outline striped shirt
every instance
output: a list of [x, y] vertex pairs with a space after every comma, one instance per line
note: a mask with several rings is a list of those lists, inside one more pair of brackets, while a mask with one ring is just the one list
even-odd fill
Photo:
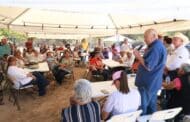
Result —
[[94, 101], [93, 101], [89, 103], [84, 105], [73, 105], [69, 107], [62, 110], [61, 118], [61, 122], [99, 122], [101, 121], [100, 112], [100, 104], [98, 102]]

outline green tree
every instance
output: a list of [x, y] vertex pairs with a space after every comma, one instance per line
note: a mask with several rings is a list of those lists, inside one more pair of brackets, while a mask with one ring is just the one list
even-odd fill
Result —
[[12, 40], [13, 39], [17, 40], [18, 41], [23, 41], [27, 39], [27, 36], [24, 34], [18, 33], [18, 32], [6, 29], [0, 29], [0, 36], [4, 36]]

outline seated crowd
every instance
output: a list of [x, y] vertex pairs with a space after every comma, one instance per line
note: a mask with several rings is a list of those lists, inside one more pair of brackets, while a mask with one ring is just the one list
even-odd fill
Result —
[[[76, 85], [83, 84], [79, 82], [86, 82], [86, 84], [82, 85], [81, 91], [78, 91], [76, 87], [74, 88], [75, 93], [74, 97], [72, 97], [70, 101], [71, 105], [70, 107], [63, 109], [61, 116], [61, 121], [66, 122], [80, 122], [93, 121], [98, 122], [101, 120], [109, 120], [112, 116], [122, 114], [133, 112], [142, 109], [142, 105], [147, 104], [142, 102], [146, 99], [142, 97], [142, 93], [140, 93], [139, 89], [133, 89], [129, 88], [128, 83], [127, 74], [126, 69], [113, 72], [112, 79], [115, 86], [117, 90], [109, 95], [106, 100], [102, 105], [101, 101], [99, 104], [95, 99], [92, 98], [92, 93], [89, 82], [83, 79], [76, 81]], [[165, 99], [167, 102], [166, 106], [162, 106], [161, 102], [161, 109], [166, 109], [178, 107], [182, 107], [182, 110], [179, 115], [175, 117], [175, 121], [177, 122], [181, 121], [184, 115], [190, 115], [190, 101], [188, 93], [190, 92], [190, 70], [189, 53], [185, 46], [186, 36], [180, 33], [181, 34], [175, 34], [173, 38], [165, 37], [163, 41], [167, 52], [167, 61], [165, 65], [165, 68], [163, 76], [163, 81], [162, 86], [167, 92], [167, 96]], [[106, 76], [112, 73], [108, 70], [110, 69], [105, 67], [102, 61], [104, 59], [108, 59], [103, 56], [109, 56], [105, 53], [105, 49], [101, 52], [96, 49], [91, 55], [89, 60], [90, 66], [89, 67], [93, 74], [100, 74], [104, 76], [104, 80], [111, 78]], [[113, 55], [112, 59], [121, 63], [127, 62], [127, 64], [131, 66], [131, 72], [137, 72], [140, 58], [135, 59], [133, 55], [130, 51], [125, 53], [121, 50], [120, 55], [118, 52], [114, 44], [112, 51]], [[88, 102], [82, 102], [78, 99], [85, 97], [88, 92], [89, 98]], [[148, 65], [147, 70], [149, 72], [153, 66], [149, 66], [145, 59], [144, 65]], [[166, 77], [170, 77], [171, 81], [166, 83]], [[146, 110], [148, 111], [152, 109], [152, 111], [150, 114], [154, 112], [152, 106]], [[154, 43], [159, 43], [163, 40], [158, 40]], [[149, 33], [154, 34], [151, 29]], [[89, 112], [90, 110], [93, 110], [90, 115]], [[83, 107], [89, 106], [88, 109]], [[130, 60], [128, 63], [126, 59]], [[151, 44], [148, 48], [151, 48]], [[174, 44], [174, 47], [170, 46]], [[94, 105], [88, 105], [92, 103]], [[82, 96], [84, 97], [77, 97]], [[140, 56], [140, 54], [137, 55]]]
[[[102, 120], [109, 120], [112, 116], [127, 113], [134, 112], [146, 106], [147, 112], [144, 111], [142, 115], [151, 114], [155, 111], [156, 107], [150, 105], [156, 105], [157, 97], [151, 95], [151, 90], [154, 91], [154, 88], [149, 89], [148, 85], [145, 82], [145, 87], [139, 87], [142, 83], [140, 77], [138, 77], [138, 82], [135, 81], [136, 89], [129, 88], [127, 74], [132, 73], [140, 73], [141, 77], [145, 73], [149, 74], [156, 66], [155, 72], [158, 68], [163, 78], [160, 82], [164, 89], [167, 95], [164, 99], [166, 104], [160, 107], [163, 109], [178, 107], [184, 108], [176, 120], [177, 121], [180, 119], [181, 115], [190, 115], [190, 98], [188, 94], [190, 91], [190, 60], [189, 62], [190, 55], [185, 45], [188, 38], [181, 33], [174, 34], [174, 38], [166, 37], [162, 40], [158, 39], [153, 29], [145, 32], [145, 41], [148, 46], [144, 51], [146, 55], [142, 56], [136, 49], [135, 51], [126, 39], [118, 46], [114, 43], [111, 48], [103, 47], [101, 44], [101, 40], [98, 41], [98, 46], [94, 48], [93, 52], [88, 52], [88, 42], [84, 39], [82, 40], [81, 45], [76, 45], [72, 51], [70, 44], [66, 44], [65, 49], [61, 47], [59, 48], [54, 47], [53, 51], [50, 51], [49, 47], [44, 45], [41, 47], [39, 52], [34, 49], [33, 42], [30, 38], [25, 44], [25, 48], [23, 53], [18, 49], [8, 49], [11, 47], [6, 43], [7, 39], [3, 37], [0, 48], [0, 73], [6, 73], [14, 85], [14, 87], [19, 89], [28, 85], [37, 85], [39, 94], [39, 96], [44, 96], [46, 93], [46, 88], [50, 81], [48, 81], [43, 72], [29, 72], [23, 69], [29, 64], [34, 63], [47, 62], [50, 70], [55, 78], [57, 84], [61, 85], [67, 75], [72, 74], [75, 64], [79, 65], [84, 63], [89, 62], [88, 68], [92, 75], [100, 75], [103, 77], [102, 81], [112, 80], [113, 84], [116, 88], [116, 91], [112, 93], [107, 97], [105, 102], [101, 104], [92, 97], [92, 90], [90, 80], [82, 79], [76, 81], [74, 87], [74, 94], [70, 99], [70, 106], [62, 110], [61, 115], [61, 122], [99, 122]], [[156, 59], [163, 60], [163, 63], [165, 59], [164, 55], [156, 57], [154, 57], [153, 53], [158, 54], [153, 47], [156, 45], [164, 45], [164, 50], [161, 46], [157, 49], [161, 52], [167, 51], [167, 56], [164, 70], [162, 70], [162, 64], [157, 63]], [[102, 61], [106, 59], [111, 59], [126, 66], [127, 67], [118, 67], [114, 69], [107, 66]], [[0, 105], [3, 104], [2, 90], [0, 84]], [[157, 40], [149, 44], [146, 38], [151, 35], [151, 39]], [[145, 72], [144, 72], [140, 72], [143, 67]], [[169, 76], [170, 82], [166, 81]], [[1, 47], [6, 45], [6, 49]], [[148, 50], [154, 51], [152, 53]]]

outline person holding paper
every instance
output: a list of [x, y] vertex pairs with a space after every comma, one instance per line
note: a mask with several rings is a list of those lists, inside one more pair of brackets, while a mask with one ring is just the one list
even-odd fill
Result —
[[39, 90], [39, 96], [44, 96], [46, 93], [46, 87], [48, 84], [48, 82], [40, 73], [36, 72], [31, 73], [27, 72], [23, 69], [18, 67], [16, 61], [17, 61], [16, 58], [17, 57], [12, 56], [8, 57], [8, 68], [7, 72], [8, 76], [14, 84], [14, 87], [18, 89], [24, 87], [28, 85], [35, 84], [37, 84], [39, 89], [38, 92]]

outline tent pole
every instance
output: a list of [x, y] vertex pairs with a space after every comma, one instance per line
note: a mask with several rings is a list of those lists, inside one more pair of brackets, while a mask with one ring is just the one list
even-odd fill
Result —
[[114, 26], [117, 32], [118, 28], [112, 16], [110, 15], [112, 14], [108, 14], [108, 16]]
[[27, 12], [30, 8], [28, 8], [23, 11], [21, 13], [8, 23], [8, 27], [10, 25], [21, 16]]
[[90, 33], [88, 39], [89, 37], [89, 52], [90, 50], [92, 46], [92, 45], [91, 41], [92, 37]]

